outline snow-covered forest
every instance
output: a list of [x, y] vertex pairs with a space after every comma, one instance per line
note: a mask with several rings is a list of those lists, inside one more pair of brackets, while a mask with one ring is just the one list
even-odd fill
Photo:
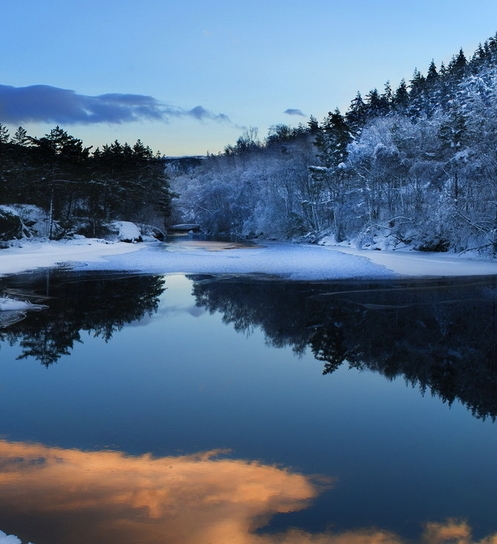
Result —
[[19, 127], [12, 136], [4, 125], [0, 124], [0, 241], [29, 235], [29, 227], [36, 219], [32, 209], [34, 205], [46, 214], [47, 234], [49, 238], [59, 238], [79, 234], [90, 236], [100, 236], [106, 223], [116, 219], [154, 224], [162, 228], [170, 213], [171, 194], [168, 181], [164, 171], [164, 161], [139, 140], [132, 146], [126, 143], [122, 144], [117, 141], [94, 150], [58, 126], [41, 138], [31, 137], [23, 127]]
[[199, 223], [207, 232], [282, 239], [318, 240], [327, 237], [339, 242], [350, 241], [361, 247], [391, 248], [407, 246], [424, 251], [477, 251], [490, 254], [497, 253], [497, 36], [485, 42], [469, 59], [461, 49], [447, 66], [430, 63], [426, 75], [415, 69], [411, 82], [402, 81], [395, 90], [387, 83], [382, 91], [373, 88], [364, 98], [359, 92], [344, 115], [336, 108], [321, 123], [312, 117], [307, 125], [294, 128], [283, 125], [273, 127], [265, 139], [260, 140], [255, 129], [249, 130], [221, 154], [206, 156], [201, 165], [186, 172], [169, 171], [172, 188], [181, 196], [173, 201], [173, 222]]
[[[381, 92], [374, 88], [363, 97], [358, 93], [344, 114], [335, 108], [321, 122], [312, 117], [305, 126], [274, 125], [265, 138], [260, 139], [256, 129], [249, 129], [222, 153], [192, 160], [167, 160], [152, 153], [139, 139], [134, 146], [117, 142], [93, 150], [58, 126], [41, 138], [30, 137], [21, 126], [12, 136], [0, 123], [0, 200], [3, 221], [10, 225], [8, 214], [18, 213], [4, 207], [24, 203], [41, 207], [47, 215], [50, 238], [79, 234], [95, 236], [108, 221], [117, 220], [152, 224], [161, 229], [177, 223], [198, 224], [204, 232], [255, 238], [350, 242], [362, 248], [410, 248], [427, 251], [477, 252], [494, 256], [497, 252], [497, 35], [483, 43], [469, 59], [461, 49], [446, 66], [431, 62], [425, 75], [416, 69], [410, 82], [401, 81], [396, 90], [387, 82]], [[0, 227], [0, 234], [7, 240], [13, 236]]]

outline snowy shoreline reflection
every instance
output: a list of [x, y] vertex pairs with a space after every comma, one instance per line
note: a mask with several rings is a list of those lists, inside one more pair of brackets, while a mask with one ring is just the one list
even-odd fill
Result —
[[[155, 458], [149, 455], [131, 456], [112, 451], [94, 452], [48, 447], [38, 444], [16, 443], [0, 440], [0, 527], [7, 527], [25, 541], [31, 539], [37, 544], [60, 542], [83, 544], [90, 542], [157, 544], [161, 543], [204, 544], [215, 542], [235, 542], [239, 544], [268, 544], [276, 541], [282, 544], [353, 544], [380, 543], [401, 544], [404, 540], [391, 532], [378, 529], [360, 529], [343, 533], [309, 533], [303, 530], [289, 529], [283, 533], [271, 534], [257, 533], [274, 515], [303, 509], [324, 490], [333, 485], [330, 479], [306, 476], [283, 468], [246, 460], [222, 458], [222, 450], [173, 457]], [[420, 542], [433, 544], [451, 541], [470, 542], [471, 530], [466, 522], [454, 520], [426, 523]], [[493, 541], [497, 534], [484, 542]]]

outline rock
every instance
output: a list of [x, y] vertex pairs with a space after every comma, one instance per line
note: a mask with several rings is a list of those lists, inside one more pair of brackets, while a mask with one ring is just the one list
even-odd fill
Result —
[[137, 225], [131, 222], [125, 221], [111, 221], [113, 222], [106, 224], [111, 234], [111, 237], [116, 241], [120, 241], [130, 243], [135, 243], [143, 241], [140, 230]]
[[17, 239], [21, 239], [23, 236], [23, 223], [18, 213], [11, 207], [0, 205], [0, 241], [7, 241]]
[[166, 237], [164, 232], [158, 228], [152, 225], [140, 224], [140, 231], [143, 237], [154, 240], [165, 241]]

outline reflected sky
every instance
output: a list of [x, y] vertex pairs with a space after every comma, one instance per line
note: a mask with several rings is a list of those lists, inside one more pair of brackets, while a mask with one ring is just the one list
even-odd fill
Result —
[[[481, 302], [465, 286], [406, 292], [407, 302], [415, 295], [418, 306], [396, 304], [392, 291], [364, 290], [364, 286], [343, 286], [345, 298], [323, 291], [330, 286], [233, 278], [219, 281], [206, 277], [109, 277], [65, 274], [50, 278], [50, 309], [4, 329], [0, 350], [0, 439], [4, 440], [1, 453], [0, 530], [21, 536], [26, 543], [83, 542], [89, 531], [104, 531], [93, 541], [126, 542], [121, 533], [146, 531], [151, 541], [166, 542], [162, 533], [177, 535], [181, 524], [186, 534], [175, 542], [202, 542], [198, 534], [211, 534], [220, 542], [221, 526], [235, 543], [342, 542], [444, 542], [443, 535], [457, 533], [458, 543], [478, 541], [497, 530], [495, 507], [497, 434], [491, 418], [479, 419], [457, 397], [450, 405], [414, 383], [420, 377], [431, 386], [448, 382], [462, 399], [476, 398], [482, 408], [492, 405], [495, 370], [483, 356], [494, 349], [476, 350], [492, 317], [492, 300]], [[42, 346], [42, 339], [51, 338], [72, 349], [46, 368], [34, 354], [18, 359], [33, 338]], [[323, 377], [323, 362], [339, 338], [350, 360]], [[241, 491], [254, 490], [256, 499], [237, 498], [237, 507], [204, 497], [242, 497]], [[458, 292], [466, 294], [460, 301], [432, 308], [424, 302], [436, 298], [454, 300]], [[448, 367], [446, 354], [455, 355], [450, 340], [464, 348]], [[364, 305], [396, 306], [396, 310], [367, 310]], [[182, 488], [165, 467], [171, 466], [181, 475]], [[190, 526], [189, 516], [202, 526], [197, 535]], [[406, 350], [393, 349], [404, 337]], [[195, 452], [214, 452], [229, 449], [229, 455]], [[193, 484], [181, 471], [196, 476]], [[460, 319], [459, 306], [470, 322]], [[53, 535], [43, 542], [36, 535]], [[219, 512], [223, 522], [213, 522]]]
[[[314, 533], [293, 529], [274, 534], [260, 534], [256, 532], [274, 515], [303, 509], [325, 489], [332, 486], [331, 479], [306, 476], [281, 467], [237, 459], [223, 458], [222, 450], [190, 455], [155, 458], [149, 455], [129, 456], [114, 451], [88, 452], [72, 449], [52, 448], [37, 444], [0, 441], [0, 521], [9, 525], [9, 530], [38, 544], [53, 542], [126, 544], [139, 542], [143, 544], [169, 543], [200, 544], [229, 542], [239, 544], [267, 544], [277, 542], [283, 544], [316, 544], [403, 543], [402, 539], [394, 534], [380, 529], [363, 529], [341, 533], [332, 532]], [[463, 544], [472, 542], [469, 524], [455, 520], [448, 520], [442, 523], [428, 522], [420, 538], [426, 544], [453, 542]], [[489, 544], [497, 541], [497, 534], [480, 541]]]

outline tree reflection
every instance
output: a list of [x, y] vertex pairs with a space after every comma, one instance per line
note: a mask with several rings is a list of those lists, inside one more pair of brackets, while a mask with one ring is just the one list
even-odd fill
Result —
[[[22, 348], [22, 353], [19, 358], [33, 357], [46, 366], [53, 364], [62, 356], [70, 354], [76, 342], [81, 342], [81, 332], [88, 332], [107, 341], [126, 324], [154, 313], [158, 307], [159, 297], [164, 290], [164, 277], [121, 275], [120, 277], [107, 275], [73, 274], [46, 272], [47, 275], [40, 275], [29, 282], [29, 295], [31, 300], [36, 300], [36, 293], [46, 301], [49, 296], [48, 309], [35, 313], [30, 313], [25, 320], [13, 324], [0, 332], [0, 341], [6, 341], [12, 344], [18, 343]], [[25, 287], [25, 277], [20, 276], [11, 278], [3, 278], [2, 289], [17, 289], [20, 285]]]
[[290, 346], [299, 354], [309, 347], [315, 357], [324, 363], [323, 374], [330, 374], [346, 362], [351, 368], [375, 370], [390, 379], [403, 376], [409, 384], [420, 387], [423, 393], [428, 389], [450, 405], [457, 398], [477, 417], [497, 417], [497, 341], [496, 330], [497, 288], [495, 278], [471, 280], [365, 283], [308, 283], [265, 281], [251, 281], [238, 278], [217, 279], [205, 277], [194, 277], [194, 293], [197, 303], [212, 312], [221, 312], [225, 323], [233, 325], [237, 331], [249, 332], [259, 326], [272, 346]]

